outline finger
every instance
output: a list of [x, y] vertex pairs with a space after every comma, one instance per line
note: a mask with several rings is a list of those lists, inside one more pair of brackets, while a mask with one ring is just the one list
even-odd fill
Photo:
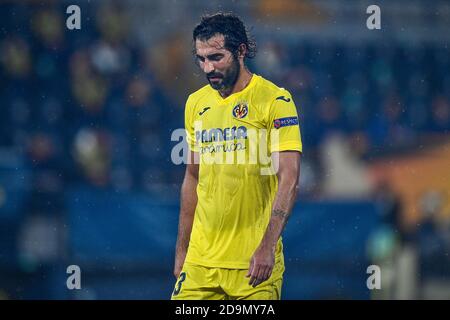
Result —
[[249, 285], [252, 286], [254, 285], [252, 284], [256, 281], [256, 277], [254, 273], [255, 272], [254, 270], [251, 276], [250, 275]]
[[249, 285], [253, 286], [253, 285], [257, 278], [258, 274], [260, 268], [259, 265], [255, 264], [252, 271], [249, 283]]
[[270, 266], [267, 266], [263, 268], [261, 273], [261, 277], [259, 277], [259, 280], [257, 284], [255, 285], [258, 285], [265, 281], [267, 281], [270, 277], [272, 269]]
[[264, 270], [264, 268], [260, 266], [258, 269], [257, 273], [255, 273], [255, 281], [253, 281], [253, 287], [257, 287], [256, 286], [261, 283], [261, 280], [263, 276]]
[[265, 278], [264, 280], [266, 281], [267, 280], [271, 277], [273, 269], [273, 267], [268, 267], [266, 271]]
[[258, 278], [257, 277], [252, 285], [252, 287], [254, 287], [258, 286], [261, 282], [262, 281]]
[[266, 272], [264, 275], [264, 280], [268, 280], [272, 274], [272, 266], [268, 266], [267, 265]]
[[258, 283], [258, 285], [267, 280], [267, 275], [268, 271], [267, 269], [269, 268], [265, 267], [264, 267], [261, 272]]
[[258, 284], [260, 284], [268, 279], [268, 275], [270, 270], [270, 268], [271, 267], [267, 266], [263, 269], [263, 271], [261, 275], [260, 280]]
[[254, 267], [253, 258], [252, 258], [250, 262], [249, 270], [248, 271], [246, 277], [249, 277], [252, 273]]

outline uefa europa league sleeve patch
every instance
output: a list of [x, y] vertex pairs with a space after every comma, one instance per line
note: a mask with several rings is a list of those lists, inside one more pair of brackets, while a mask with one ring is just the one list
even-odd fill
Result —
[[274, 121], [274, 128], [277, 129], [288, 126], [294, 126], [298, 125], [298, 118], [296, 117], [284, 117], [286, 118], [282, 118], [276, 119]]

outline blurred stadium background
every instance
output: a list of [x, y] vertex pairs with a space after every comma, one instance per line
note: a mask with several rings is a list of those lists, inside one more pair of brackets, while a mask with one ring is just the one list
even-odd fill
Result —
[[[1, 1], [0, 11], [0, 299], [168, 299], [174, 284], [172, 271], [178, 216], [178, 196], [185, 166], [171, 164], [171, 131], [182, 126], [185, 97], [206, 82], [194, 64], [191, 52], [191, 30], [203, 12], [232, 11], [240, 15], [251, 28], [259, 47], [257, 58], [250, 62], [251, 70], [290, 90], [300, 110], [304, 143], [300, 197], [284, 235], [286, 268], [283, 299], [450, 299], [450, 31], [450, 3], [446, 1], [278, 1], [262, 0], [230, 1], [124, 0], [120, 1]], [[67, 6], [72, 4], [80, 5], [82, 29], [70, 31], [65, 27]], [[371, 263], [381, 266], [382, 290], [368, 291], [366, 269]], [[380, 5], [382, 30], [366, 29], [366, 9], [371, 4]], [[81, 290], [66, 289], [66, 267], [73, 264], [81, 266]]]

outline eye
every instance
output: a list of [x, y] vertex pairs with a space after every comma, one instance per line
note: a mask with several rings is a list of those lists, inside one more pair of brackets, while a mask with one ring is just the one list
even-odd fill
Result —
[[220, 61], [223, 57], [223, 55], [219, 54], [217, 55], [213, 55], [208, 58], [212, 61]]
[[199, 62], [204, 62], [205, 60], [205, 58], [201, 56], [197, 55], [196, 57]]

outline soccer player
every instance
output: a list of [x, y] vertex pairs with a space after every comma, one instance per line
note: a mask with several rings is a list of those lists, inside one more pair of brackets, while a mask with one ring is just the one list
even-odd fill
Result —
[[[297, 195], [302, 145], [296, 107], [290, 93], [258, 75], [251, 73], [245, 64], [245, 59], [254, 57], [256, 45], [250, 38], [242, 21], [235, 14], [217, 14], [204, 16], [193, 32], [195, 57], [209, 84], [188, 96], [185, 111], [185, 125], [191, 159], [197, 159], [192, 163], [188, 162], [181, 191], [181, 203], [174, 270], [174, 274], [177, 279], [171, 299], [280, 299], [284, 266], [284, 261], [281, 234], [288, 219]], [[263, 140], [272, 159], [277, 159], [277, 165], [272, 165], [272, 174], [263, 173], [264, 163], [248, 161], [252, 151], [250, 132], [268, 130]], [[226, 161], [206, 161], [211, 157], [221, 155]], [[248, 162], [237, 162], [241, 154]]]

